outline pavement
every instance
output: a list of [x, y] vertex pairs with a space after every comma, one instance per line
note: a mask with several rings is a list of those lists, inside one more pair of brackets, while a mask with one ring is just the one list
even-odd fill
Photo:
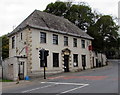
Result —
[[47, 79], [43, 79], [43, 77], [35, 79], [31, 79], [30, 81], [21, 80], [19, 84], [16, 84], [16, 82], [3, 83], [3, 93], [57, 93], [59, 95], [59, 94], [68, 93], [118, 93], [118, 64], [114, 61], [107, 66], [105, 66], [100, 68], [90, 69], [84, 71], [78, 72], [74, 72], [64, 73], [48, 76], [47, 75]]

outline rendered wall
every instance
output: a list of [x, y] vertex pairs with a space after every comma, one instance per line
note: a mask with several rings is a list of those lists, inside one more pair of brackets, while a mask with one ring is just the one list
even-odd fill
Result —
[[[86, 48], [84, 49], [81, 48], [81, 38], [77, 38], [77, 44], [78, 46], [77, 47], [73, 47], [73, 38], [76, 38], [76, 37], [65, 35], [60, 34], [56, 33], [49, 32], [41, 30], [31, 29], [32, 33], [32, 71], [40, 71], [44, 69], [40, 67], [39, 51], [42, 47], [43, 48], [47, 50], [49, 50], [48, 63], [47, 71], [48, 70], [52, 70], [54, 71], [59, 70], [63, 71], [63, 63], [62, 59], [63, 61], [61, 54], [63, 49], [67, 48], [71, 50], [71, 56], [70, 54], [71, 59], [69, 67], [70, 67], [70, 70], [78, 69], [82, 69], [81, 55], [86, 55], [86, 64], [87, 64], [86, 68], [90, 68], [91, 67], [90, 64], [90, 52], [89, 52], [87, 43], [91, 44], [91, 41], [89, 40], [84, 39], [86, 42]], [[59, 67], [53, 67], [53, 56], [52, 54], [54, 53], [59, 53]], [[47, 41], [47, 43], [40, 43], [40, 32], [44, 32], [48, 35], [46, 35]], [[73, 67], [73, 54], [78, 54], [78, 67]], [[55, 34], [59, 35], [58, 36], [58, 40], [59, 39], [58, 45], [53, 45], [53, 39], [52, 35]], [[64, 46], [64, 36], [67, 36], [69, 41], [68, 42], [68, 46]]]

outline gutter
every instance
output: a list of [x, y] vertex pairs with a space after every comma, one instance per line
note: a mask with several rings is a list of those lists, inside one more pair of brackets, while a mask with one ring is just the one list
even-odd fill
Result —
[[[95, 39], [94, 38], [90, 37], [89, 38], [85, 36], [82, 36], [77, 34], [69, 33], [64, 31], [56, 30], [51, 28], [45, 27], [35, 26], [31, 25], [27, 25], [23, 27], [18, 29], [17, 28], [12, 31], [12, 32], [8, 34], [8, 38], [9, 37], [27, 28], [30, 28], [43, 30], [52, 32], [62, 34], [76, 37], [83, 38], [91, 40]], [[88, 34], [87, 33], [87, 35], [88, 35]]]

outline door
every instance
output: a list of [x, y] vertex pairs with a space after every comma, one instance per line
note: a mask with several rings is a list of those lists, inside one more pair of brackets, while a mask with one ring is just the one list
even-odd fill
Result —
[[96, 67], [99, 67], [98, 60], [97, 58], [96, 61]]
[[94, 57], [92, 57], [93, 63], [93, 68], [95, 68], [94, 61]]
[[69, 72], [69, 55], [64, 55], [64, 72]]
[[86, 55], [82, 55], [82, 62], [83, 70], [85, 70], [86, 64]]
[[22, 62], [19, 62], [19, 68], [18, 75], [20, 80], [24, 80], [24, 62], [20, 61]]

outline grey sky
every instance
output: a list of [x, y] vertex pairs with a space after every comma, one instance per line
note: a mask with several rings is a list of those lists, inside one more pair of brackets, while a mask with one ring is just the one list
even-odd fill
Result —
[[[57, 0], [1, 0], [0, 5], [0, 36], [8, 33], [12, 31], [14, 26], [16, 26], [22, 22], [26, 17], [36, 9], [41, 10], [41, 11], [45, 9], [48, 4], [52, 2], [54, 2]], [[118, 13], [118, 1], [120, 0], [71, 0], [74, 2], [87, 2], [93, 10], [97, 10], [99, 12], [106, 15], [106, 14], [111, 15], [117, 17]], [[60, 0], [63, 1], [67, 1], [65, 0]]]

